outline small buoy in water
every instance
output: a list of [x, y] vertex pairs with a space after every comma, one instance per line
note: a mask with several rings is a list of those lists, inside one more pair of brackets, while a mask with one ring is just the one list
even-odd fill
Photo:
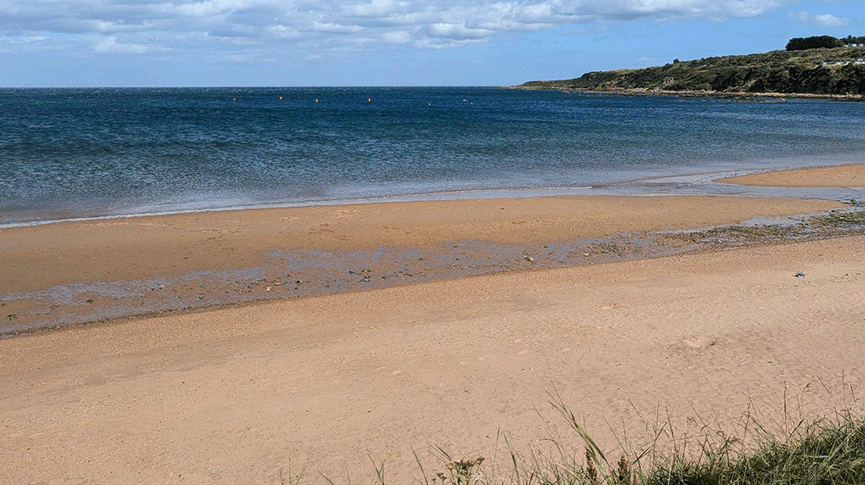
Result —
[[283, 100], [283, 96], [280, 95], [279, 98], [279, 100]]
[[232, 101], [237, 101], [237, 98], [236, 97], [232, 97]]
[[319, 103], [319, 98], [315, 98], [315, 103]]
[[372, 102], [371, 97], [368, 97], [368, 103], [371, 103]]

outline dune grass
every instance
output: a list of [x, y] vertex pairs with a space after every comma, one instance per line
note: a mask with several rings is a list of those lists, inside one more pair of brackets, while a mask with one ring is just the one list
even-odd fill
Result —
[[[780, 433], [767, 431], [751, 414], [744, 415], [734, 436], [705, 424], [697, 434], [677, 436], [670, 421], [663, 423], [653, 431], [654, 437], [647, 446], [638, 449], [619, 443], [619, 459], [611, 461], [557, 394], [551, 394], [550, 403], [579, 439], [573, 444], [559, 438], [544, 440], [549, 447], [545, 453], [533, 448], [522, 454], [502, 434], [506, 460], [486, 460], [482, 457], [456, 460], [442, 448], [433, 449], [440, 459], [437, 468], [426, 467], [415, 452], [417, 485], [753, 485], [865, 485], [865, 420], [849, 411], [838, 412], [832, 417], [807, 422], [803, 419], [786, 422], [786, 430]], [[390, 485], [384, 462], [377, 462], [370, 457], [375, 473], [374, 484]], [[281, 484], [300, 485], [301, 478], [280, 472]], [[326, 477], [328, 485], [338, 485]]]
[[[840, 415], [834, 419], [817, 421], [808, 424], [802, 423], [789, 435], [781, 438], [764, 435], [754, 448], [749, 449], [736, 445], [736, 439], [728, 438], [719, 444], [706, 441], [697, 444], [702, 448], [695, 458], [678, 453], [674, 453], [653, 463], [646, 469], [633, 477], [633, 484], [659, 485], [665, 484], [865, 484], [865, 423], [850, 416]], [[604, 483], [631, 483], [609, 480]]]
[[716, 430], [705, 429], [694, 437], [676, 437], [668, 424], [657, 431], [656, 440], [643, 450], [624, 450], [616, 462], [610, 461], [562, 401], [553, 400], [552, 404], [581, 439], [584, 446], [584, 456], [569, 454], [566, 447], [558, 443], [553, 444], [559, 452], [556, 461], [531, 451], [525, 458], [510, 450], [512, 469], [507, 477], [488, 475], [481, 466], [482, 460], [477, 458], [468, 462], [448, 462], [447, 467], [461, 471], [455, 475], [446, 475], [440, 485], [497, 485], [502, 484], [525, 485], [720, 485], [724, 484], [757, 485], [865, 485], [865, 421], [846, 413], [808, 423], [801, 421], [783, 436], [770, 433], [748, 416], [751, 437], [729, 435]]
[[[658, 412], [653, 420], [638, 413], [648, 432], [647, 444], [634, 446], [630, 439], [621, 439], [614, 433], [618, 460], [609, 458], [615, 451], [605, 453], [554, 387], [548, 393], [549, 403], [566, 425], [565, 429], [574, 439], [561, 436], [558, 427], [541, 416], [548, 429], [548, 438], [539, 441], [543, 446], [531, 446], [521, 453], [501, 431], [497, 434], [495, 450], [489, 459], [477, 455], [457, 460], [445, 449], [434, 445], [432, 452], [438, 459], [433, 467], [425, 463], [414, 450], [415, 485], [865, 485], [865, 419], [862, 412], [862, 404], [842, 374], [840, 401], [823, 381], [818, 381], [829, 394], [827, 398], [835, 410], [831, 416], [808, 420], [804, 417], [800, 401], [788, 397], [785, 383], [781, 414], [771, 420], [772, 426], [762, 425], [768, 419], [752, 404], [730, 428], [716, 419], [688, 418], [698, 428], [683, 432], [677, 430], [671, 415], [664, 419]], [[374, 473], [372, 485], [396, 485], [390, 478], [390, 464], [368, 455]], [[294, 474], [290, 462], [289, 469], [279, 469], [278, 482], [282, 485], [303, 485], [310, 482], [304, 472]], [[327, 485], [342, 485], [325, 476], [321, 476]]]

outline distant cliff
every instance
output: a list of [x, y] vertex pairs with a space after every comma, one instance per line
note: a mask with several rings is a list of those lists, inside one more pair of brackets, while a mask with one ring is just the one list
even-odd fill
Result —
[[718, 94], [761, 93], [815, 95], [865, 95], [865, 47], [844, 47], [771, 52], [758, 54], [716, 57], [681, 62], [676, 60], [669, 64], [658, 67], [587, 73], [576, 79], [550, 81], [531, 81], [517, 87], [529, 89], [554, 89], [616, 92]]

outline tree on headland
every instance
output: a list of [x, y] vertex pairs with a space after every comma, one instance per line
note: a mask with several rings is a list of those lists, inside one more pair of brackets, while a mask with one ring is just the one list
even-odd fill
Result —
[[849, 35], [846, 37], [839, 40], [841, 40], [843, 45], [857, 44], [865, 44], [865, 36], [861, 36], [855, 37], [851, 35]]
[[833, 48], [840, 47], [844, 44], [842, 41], [834, 37], [826, 35], [821, 36], [815, 36], [804, 38], [791, 38], [786, 47], [786, 51], [794, 51], [818, 48]]

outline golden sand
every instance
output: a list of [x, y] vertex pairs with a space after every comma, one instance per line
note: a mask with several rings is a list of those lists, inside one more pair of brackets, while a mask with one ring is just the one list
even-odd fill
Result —
[[[279, 483], [280, 472], [305, 470], [304, 483], [325, 483], [321, 473], [340, 483], [373, 481], [370, 459], [385, 460], [388, 483], [408, 483], [420, 476], [412, 452], [416, 450], [430, 473], [442, 469], [429, 450], [439, 445], [457, 458], [506, 458], [499, 432], [506, 433], [518, 451], [547, 437], [558, 420], [548, 405], [546, 392], [555, 387], [613, 460], [619, 456], [615, 434], [638, 446], [647, 438], [646, 425], [670, 419], [680, 433], [697, 432], [707, 419], [730, 424], [747, 409], [757, 410], [766, 427], [783, 422], [785, 395], [790, 409], [808, 416], [828, 415], [865, 386], [862, 358], [865, 353], [865, 237], [852, 237], [551, 270], [516, 272], [374, 290], [261, 303], [209, 311], [130, 319], [0, 340], [0, 483]], [[809, 213], [838, 206], [826, 201], [706, 197], [623, 198], [613, 197], [564, 197], [547, 199], [434, 202], [213, 213], [61, 224], [0, 231], [0, 292], [28, 291], [71, 282], [177, 275], [194, 269], [239, 267], [258, 263], [264, 250], [307, 247], [346, 250], [389, 244], [435, 247], [456, 237], [508, 242], [562, 240], [625, 232], [726, 224], [762, 215]], [[576, 436], [562, 436], [582, 450]]]

